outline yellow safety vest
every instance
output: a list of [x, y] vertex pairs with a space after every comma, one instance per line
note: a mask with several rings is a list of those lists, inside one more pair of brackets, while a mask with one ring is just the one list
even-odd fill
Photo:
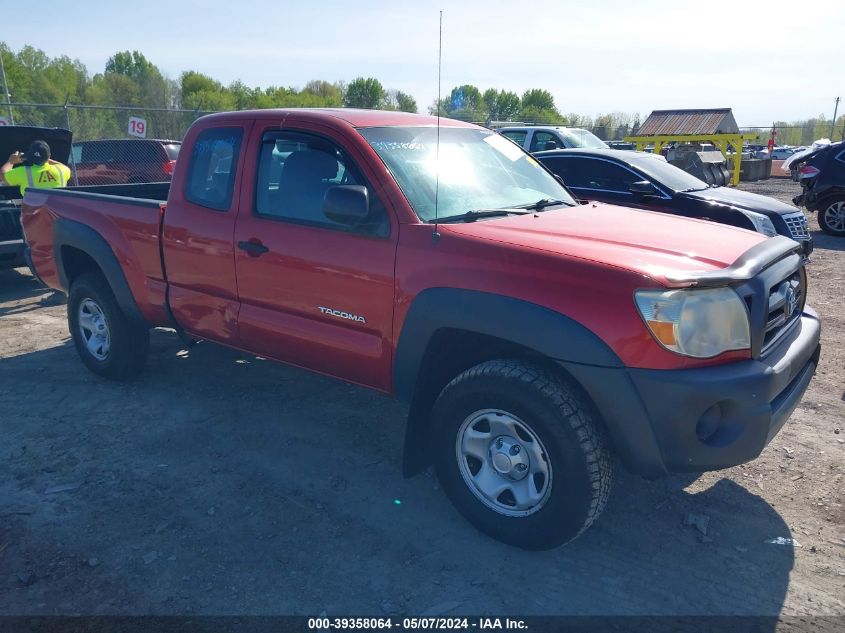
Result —
[[46, 163], [42, 165], [18, 166], [7, 172], [4, 177], [9, 184], [19, 186], [22, 196], [27, 187], [46, 188], [56, 188], [65, 187], [71, 175], [70, 169], [66, 166], [59, 163], [54, 164]]

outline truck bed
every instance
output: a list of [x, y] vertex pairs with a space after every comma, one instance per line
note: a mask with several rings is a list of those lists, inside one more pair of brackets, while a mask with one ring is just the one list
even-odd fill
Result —
[[[129, 292], [136, 298], [143, 317], [150, 323], [167, 322], [164, 305], [165, 283], [159, 243], [166, 198], [170, 183], [98, 186], [58, 189], [27, 190], [22, 205], [28, 214], [27, 233], [31, 260], [42, 281], [52, 287], [68, 288], [57, 262], [84, 267], [88, 265], [87, 253], [97, 252], [114, 260], [116, 268], [112, 274], [122, 276]], [[54, 253], [54, 243], [62, 243], [61, 252]], [[100, 269], [104, 268], [103, 262], [97, 260]], [[150, 197], [132, 197], [143, 193]]]
[[[158, 182], [154, 183], [140, 183], [109, 185], [68, 186], [63, 190], [85, 193], [102, 194], [120, 197], [147, 199], [152, 199], [160, 201], [166, 201], [170, 186], [170, 182]], [[0, 202], [5, 201], [20, 202], [21, 198], [18, 186], [0, 186]]]
[[[18, 186], [2, 186], [0, 190], [0, 269], [22, 266], [25, 264], [23, 257], [23, 236], [20, 220], [21, 198]], [[52, 192], [74, 192], [74, 197], [83, 195], [97, 199], [119, 199], [129, 202], [153, 202], [156, 206], [161, 202], [166, 201], [170, 186], [169, 182], [70, 187]]]

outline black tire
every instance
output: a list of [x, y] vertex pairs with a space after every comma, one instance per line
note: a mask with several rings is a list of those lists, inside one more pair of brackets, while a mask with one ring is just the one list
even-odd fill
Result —
[[841, 237], [845, 236], [845, 195], [837, 195], [825, 199], [818, 206], [817, 216], [819, 225], [822, 231], [828, 234]]
[[[79, 356], [88, 369], [99, 375], [112, 380], [126, 380], [138, 374], [143, 368], [148, 354], [149, 344], [149, 329], [142, 324], [134, 322], [127, 317], [120, 308], [108, 283], [100, 273], [85, 273], [72, 282], [68, 300], [68, 321], [70, 333]], [[90, 350], [88, 342], [91, 336], [87, 336], [80, 324], [81, 314], [80, 309], [84, 303], [86, 307], [85, 315], [92, 314], [93, 306], [97, 307], [101, 313], [108, 339], [108, 347], [100, 349], [100, 356]]]
[[[612, 463], [605, 438], [593, 405], [577, 385], [536, 365], [514, 360], [495, 360], [482, 363], [463, 372], [444, 388], [434, 407], [433, 419], [437, 425], [436, 470], [444, 490], [459, 512], [479, 530], [498, 540], [521, 548], [533, 550], [549, 549], [571, 541], [589, 527], [604, 509], [610, 492], [612, 477]], [[496, 451], [494, 444], [501, 449], [495, 429], [484, 417], [491, 410], [505, 413], [504, 419], [518, 420], [516, 442], [523, 442], [522, 454], [528, 453], [534, 440], [524, 441], [533, 434], [537, 439], [549, 474], [543, 500], [530, 514], [508, 515], [507, 494], [516, 503], [516, 496], [506, 491], [495, 500], [484, 500], [463, 473], [468, 473], [474, 479], [480, 472], [472, 474], [472, 457], [460, 456], [459, 438], [469, 423], [473, 432], [483, 436], [485, 424], [492, 442], [487, 451]], [[499, 471], [489, 470], [508, 484], [509, 480]], [[497, 424], [501, 413], [493, 413], [491, 418]], [[473, 419], [481, 419], [478, 426], [470, 423]], [[542, 485], [534, 485], [538, 494], [542, 489]], [[487, 466], [492, 467], [496, 460], [490, 459]], [[532, 473], [535, 467], [533, 462], [527, 472]]]

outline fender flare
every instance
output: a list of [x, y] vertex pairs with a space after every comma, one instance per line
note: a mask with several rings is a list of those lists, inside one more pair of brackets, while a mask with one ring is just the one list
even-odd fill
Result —
[[111, 247], [102, 235], [88, 225], [63, 218], [57, 218], [53, 225], [53, 241], [54, 257], [61, 286], [67, 291], [71, 290], [63, 261], [62, 246], [68, 246], [79, 250], [90, 256], [101, 270], [113, 292], [120, 308], [129, 319], [143, 324], [147, 324], [138, 307], [119, 262]]
[[[420, 375], [431, 340], [439, 330], [446, 328], [467, 331], [497, 338], [532, 350], [565, 368], [579, 382], [572, 369], [592, 367], [624, 373], [624, 364], [608, 345], [586, 327], [561, 313], [530, 302], [496, 294], [455, 288], [432, 288], [423, 291], [415, 297], [406, 316], [396, 349], [393, 372], [393, 391], [398, 398], [410, 404], [403, 451], [403, 473], [407, 478], [423, 471], [431, 464], [433, 453], [430, 411], [440, 391], [425, 384], [425, 377]], [[595, 401], [594, 393], [582, 384], [590, 397]]]
[[497, 338], [534, 350], [551, 359], [582, 364], [621, 368], [623, 363], [607, 344], [583, 325], [560, 313], [540, 305], [511, 297], [478, 291], [454, 288], [432, 288], [420, 292], [414, 299], [405, 318], [397, 346], [393, 370], [393, 385], [395, 394], [403, 401], [410, 402], [414, 395], [419, 371], [430, 341], [438, 330], [446, 328], [464, 330]]

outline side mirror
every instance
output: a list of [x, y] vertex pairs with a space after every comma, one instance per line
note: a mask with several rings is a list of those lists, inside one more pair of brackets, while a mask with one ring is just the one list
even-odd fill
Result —
[[655, 186], [651, 182], [643, 180], [645, 181], [638, 181], [631, 184], [629, 190], [632, 194], [643, 196], [654, 196], [659, 194]]
[[369, 199], [366, 187], [357, 185], [340, 185], [330, 187], [324, 195], [323, 206], [324, 215], [329, 219], [335, 222], [353, 226], [366, 219], [369, 214]]
[[551, 141], [547, 141], [544, 145], [544, 151], [549, 151], [553, 150], [558, 149], [558, 144], [553, 140], [549, 140]]

